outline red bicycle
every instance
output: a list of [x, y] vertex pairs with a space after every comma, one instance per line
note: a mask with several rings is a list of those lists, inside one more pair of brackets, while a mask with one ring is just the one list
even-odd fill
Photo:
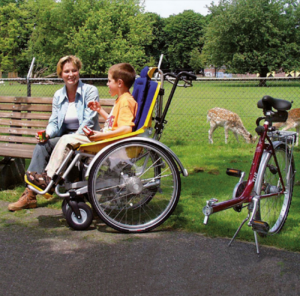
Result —
[[[239, 170], [233, 169], [227, 169], [227, 174], [231, 176], [239, 177], [240, 179], [233, 191], [233, 195], [232, 199], [221, 202], [214, 198], [209, 200], [203, 210], [205, 216], [203, 224], [207, 224], [210, 215], [227, 209], [232, 208], [239, 213], [244, 207], [248, 207], [248, 216], [244, 219], [228, 245], [230, 246], [244, 224], [249, 220], [248, 225], [253, 228], [257, 253], [259, 253], [259, 249], [257, 237], [257, 233], [263, 237], [269, 234], [273, 235], [281, 231], [287, 218], [292, 198], [295, 174], [295, 168], [293, 154], [294, 145], [296, 141], [297, 133], [290, 131], [282, 131], [276, 130], [272, 123], [279, 122], [286, 122], [288, 115], [287, 110], [291, 109], [292, 103], [284, 100], [273, 98], [269, 96], [264, 96], [258, 103], [258, 108], [263, 109], [264, 117], [259, 117], [256, 121], [257, 126], [256, 131], [259, 136], [259, 141], [257, 145], [249, 175], [248, 180], [244, 181], [245, 173]], [[262, 120], [264, 120], [263, 126], [259, 125]]]

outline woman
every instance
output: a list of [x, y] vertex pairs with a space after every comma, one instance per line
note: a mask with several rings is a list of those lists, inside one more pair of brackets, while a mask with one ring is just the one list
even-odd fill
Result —
[[[80, 59], [75, 56], [65, 56], [58, 61], [57, 68], [57, 73], [58, 77], [62, 78], [65, 84], [63, 88], [59, 89], [54, 95], [52, 106], [52, 113], [46, 129], [46, 140], [40, 141], [37, 133], [36, 136], [38, 143], [35, 148], [33, 154], [26, 176], [31, 177], [31, 172], [35, 172], [40, 174], [44, 171], [52, 151], [62, 135], [71, 133], [84, 134], [82, 129], [85, 125], [94, 130], [100, 130], [98, 118], [98, 113], [87, 107], [88, 103], [94, 101], [99, 101], [99, 97], [97, 88], [91, 85], [83, 83], [79, 78], [79, 72], [82, 66]], [[8, 205], [8, 209], [11, 211], [37, 207], [36, 194], [31, 190], [26, 187], [25, 191], [17, 202]]]

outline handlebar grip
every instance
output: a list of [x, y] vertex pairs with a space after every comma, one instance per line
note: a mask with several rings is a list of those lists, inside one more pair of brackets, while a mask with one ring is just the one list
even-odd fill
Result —
[[197, 78], [197, 76], [191, 73], [187, 72], [182, 72], [183, 75], [189, 76], [191, 80], [196, 80]]

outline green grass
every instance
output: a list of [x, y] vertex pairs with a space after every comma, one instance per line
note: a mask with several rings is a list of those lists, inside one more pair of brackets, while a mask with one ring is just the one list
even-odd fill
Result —
[[[242, 143], [237, 145], [234, 139], [227, 145], [220, 143], [212, 145], [203, 142], [201, 145], [179, 143], [175, 144], [169, 143], [171, 149], [175, 152], [189, 172], [189, 177], [181, 177], [182, 185], [181, 196], [177, 207], [174, 213], [161, 227], [163, 229], [176, 229], [202, 233], [214, 237], [218, 236], [223, 237], [232, 237], [241, 222], [247, 215], [247, 210], [244, 208], [240, 214], [231, 209], [211, 215], [209, 219], [208, 225], [203, 225], [204, 216], [202, 210], [208, 199], [213, 198], [223, 201], [231, 198], [233, 189], [238, 180], [237, 178], [227, 176], [225, 172], [228, 167], [243, 170], [248, 174], [255, 149], [255, 145]], [[299, 214], [300, 208], [300, 175], [296, 175], [296, 179], [292, 203], [287, 221], [281, 233], [277, 235], [264, 238], [259, 238], [259, 243], [263, 245], [268, 245], [294, 251], [300, 251], [300, 242], [298, 238], [300, 229], [300, 218]], [[17, 200], [25, 187], [20, 187], [14, 190], [8, 190], [0, 192], [0, 199], [11, 202]], [[38, 200], [38, 205], [44, 207], [60, 209], [62, 200], [58, 196], [48, 201], [41, 196]], [[254, 242], [253, 232], [246, 224], [240, 232], [237, 239]], [[299, 147], [294, 152], [296, 168], [300, 167]], [[20, 212], [16, 215], [22, 215]]]
[[[255, 149], [255, 145], [249, 144], [236, 144], [233, 140], [227, 145], [223, 144], [211, 145], [204, 143], [196, 147], [192, 145], [171, 146], [172, 149], [180, 158], [189, 172], [189, 176], [185, 178], [181, 177], [182, 183], [182, 189], [180, 201], [174, 214], [164, 225], [177, 229], [183, 229], [189, 231], [198, 232], [213, 236], [232, 237], [238, 227], [242, 221], [247, 215], [247, 208], [243, 209], [241, 213], [236, 212], [231, 209], [211, 215], [207, 225], [203, 224], [204, 215], [202, 213], [202, 209], [210, 198], [216, 198], [220, 201], [224, 201], [232, 197], [232, 192], [236, 183], [238, 182], [238, 178], [226, 176], [226, 167], [240, 169], [246, 172], [246, 178], [248, 175]], [[277, 235], [259, 239], [260, 244], [264, 244], [295, 251], [300, 251], [300, 243], [298, 237], [300, 229], [300, 219], [299, 215], [300, 205], [299, 196], [300, 198], [300, 176], [296, 174], [293, 198], [287, 221], [281, 233]], [[237, 238], [248, 241], [254, 242], [253, 231], [245, 224]], [[296, 148], [294, 152], [296, 170], [300, 166], [299, 148]]]
[[[238, 145], [232, 133], [229, 134], [229, 145], [224, 145], [224, 129], [217, 129], [214, 135], [214, 145], [208, 145], [208, 133], [209, 125], [206, 119], [207, 110], [214, 107], [223, 107], [238, 113], [249, 131], [254, 135], [255, 121], [258, 116], [262, 116], [262, 111], [256, 108], [257, 101], [267, 94], [275, 97], [294, 101], [293, 108], [300, 107], [300, 81], [268, 82], [268, 87], [258, 87], [257, 81], [251, 82], [217, 82], [196, 82], [192, 88], [179, 88], [176, 93], [167, 116], [168, 123], [163, 134], [162, 141], [170, 146], [177, 155], [189, 172], [189, 177], [182, 177], [182, 189], [179, 203], [173, 215], [163, 224], [162, 229], [181, 229], [188, 231], [203, 233], [210, 236], [232, 237], [241, 222], [247, 215], [246, 208], [239, 214], [232, 209], [214, 214], [210, 218], [207, 226], [203, 225], [204, 216], [202, 210], [207, 200], [214, 197], [221, 201], [231, 198], [233, 189], [239, 179], [225, 175], [227, 166], [240, 169], [248, 173], [256, 146], [252, 144], [245, 144], [242, 139]], [[259, 239], [260, 244], [269, 245], [294, 251], [300, 251], [300, 242], [298, 238], [300, 230], [300, 210], [299, 191], [300, 176], [296, 174], [296, 183], [290, 212], [286, 223], [281, 233], [277, 235]], [[15, 84], [4, 88], [0, 85], [0, 95], [26, 95], [26, 85]], [[21, 187], [14, 190], [0, 191], [0, 200], [17, 201], [25, 187]], [[53, 86], [32, 85], [32, 96], [52, 96], [54, 92]], [[39, 199], [39, 206], [60, 209], [62, 200], [57, 197], [51, 200]], [[247, 241], [254, 241], [252, 229], [245, 225], [242, 229], [237, 238]], [[294, 151], [296, 169], [300, 167], [299, 147]], [[98, 86], [100, 97], [108, 97], [107, 88]], [[170, 92], [171, 86], [166, 84], [166, 95]]]

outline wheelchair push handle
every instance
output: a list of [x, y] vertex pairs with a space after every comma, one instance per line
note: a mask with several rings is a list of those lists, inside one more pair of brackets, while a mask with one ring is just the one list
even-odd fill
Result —
[[[196, 80], [197, 78], [197, 76], [193, 74], [186, 71], [181, 71], [181, 72], [177, 74], [173, 73], [165, 73], [164, 75], [164, 79], [172, 84], [173, 84], [180, 87], [187, 87], [192, 86], [192, 80]], [[185, 83], [183, 84], [179, 84], [179, 81], [183, 81]], [[170, 79], [170, 77], [174, 78], [175, 79]]]
[[179, 79], [183, 76], [187, 76], [190, 80], [196, 80], [197, 78], [197, 76], [193, 74], [186, 71], [183, 71], [177, 74], [171, 73], [166, 73], [165, 72], [164, 77], [169, 76], [170, 76], [176, 79], [176, 78], [180, 78]]

